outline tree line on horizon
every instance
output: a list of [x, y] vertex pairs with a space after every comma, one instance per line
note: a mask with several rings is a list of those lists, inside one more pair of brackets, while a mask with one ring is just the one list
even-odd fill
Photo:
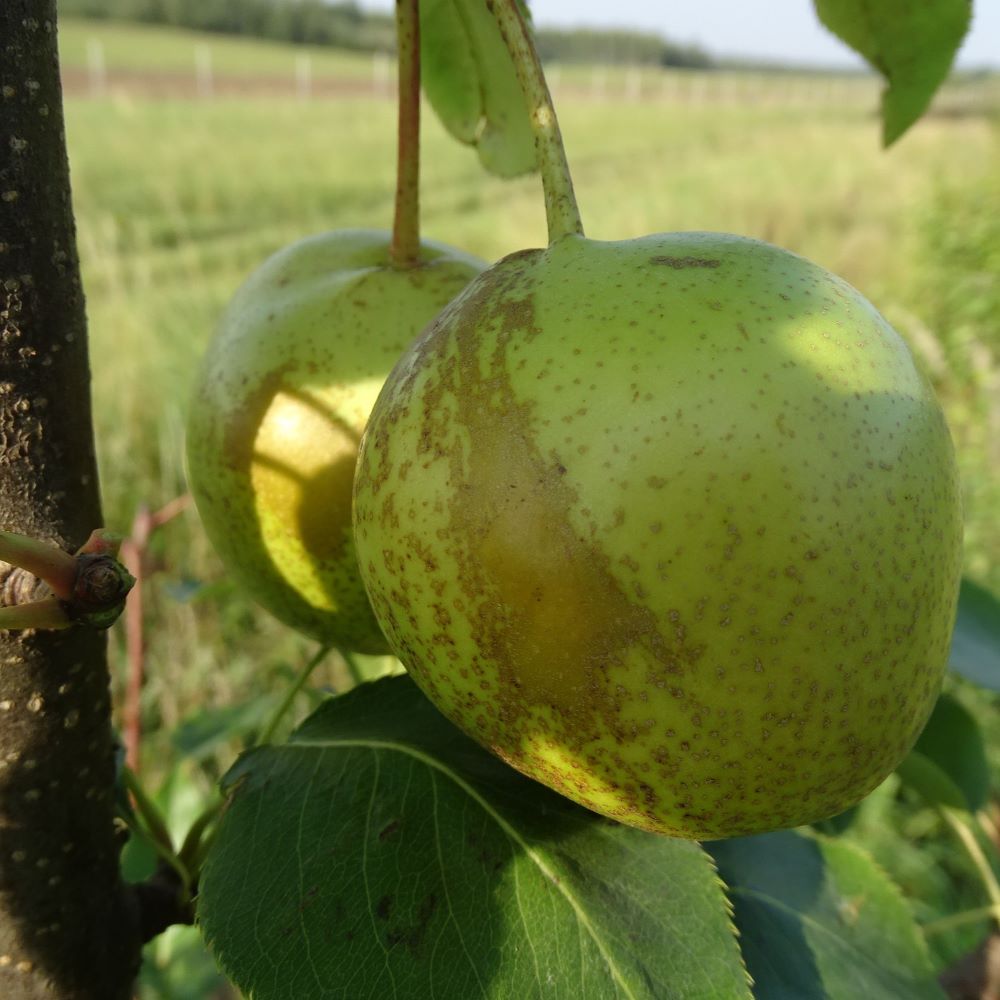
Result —
[[[296, 44], [326, 46], [364, 52], [395, 52], [395, 21], [391, 14], [362, 10], [355, 2], [326, 3], [321, 0], [59, 0], [60, 13], [97, 19], [157, 24], [230, 35], [240, 35]], [[539, 28], [535, 31], [537, 48], [544, 61], [643, 65], [698, 69], [713, 68], [713, 59], [698, 46], [674, 43], [654, 33], [620, 29], [606, 30], [587, 28], [557, 29]]]

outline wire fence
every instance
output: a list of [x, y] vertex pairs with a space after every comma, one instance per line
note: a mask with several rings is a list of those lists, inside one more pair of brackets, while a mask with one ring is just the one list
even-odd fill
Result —
[[[878, 78], [869, 74], [746, 70], [682, 70], [648, 66], [554, 64], [545, 68], [553, 92], [588, 100], [621, 103], [662, 102], [680, 105], [789, 106], [875, 109], [882, 87]], [[349, 73], [332, 72], [327, 61], [318, 64], [309, 53], [291, 54], [286, 72], [270, 67], [267, 73], [216, 65], [211, 44], [200, 42], [192, 46], [189, 67], [116, 66], [108, 57], [101, 39], [94, 37], [86, 43], [86, 66], [66, 66], [63, 71], [64, 87], [69, 95], [100, 99], [117, 94], [158, 97], [194, 97], [205, 100], [257, 95], [294, 97], [303, 101], [352, 93], [390, 99], [396, 95], [395, 62], [385, 53], [372, 54], [368, 73], [354, 65]], [[936, 111], [953, 114], [1000, 114], [1000, 74], [954, 79], [943, 88], [934, 102]]]

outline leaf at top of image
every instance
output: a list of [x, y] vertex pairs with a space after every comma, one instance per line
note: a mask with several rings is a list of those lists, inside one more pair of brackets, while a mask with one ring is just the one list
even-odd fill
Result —
[[243, 756], [224, 781], [230, 798], [201, 877], [198, 922], [219, 963], [237, 985], [256, 1000], [475, 998], [644, 998], [750, 1000], [750, 989], [721, 883], [707, 854], [696, 844], [633, 830], [598, 817], [517, 773], [474, 743], [442, 717], [406, 675], [370, 682], [324, 704], [281, 746], [260, 747]]
[[900, 138], [926, 110], [935, 92], [946, 77], [971, 21], [971, 0], [878, 0], [813, 0], [818, 16], [823, 24], [882, 74], [886, 81], [882, 102], [883, 142], [887, 147]]
[[759, 1000], [945, 1000], [936, 982], [926, 945], [901, 893], [868, 855], [848, 842], [793, 830], [706, 844], [729, 890], [744, 956]]
[[485, 169], [502, 177], [514, 177], [536, 169], [534, 141], [525, 101], [516, 77], [514, 67], [495, 21], [484, 0], [422, 0], [420, 8], [421, 56], [422, 85], [429, 101], [447, 130], [461, 142], [475, 147]]

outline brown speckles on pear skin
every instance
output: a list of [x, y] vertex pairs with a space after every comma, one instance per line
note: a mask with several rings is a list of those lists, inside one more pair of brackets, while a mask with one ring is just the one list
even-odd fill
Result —
[[723, 262], [717, 259], [689, 256], [680, 256], [656, 255], [650, 258], [650, 262], [655, 265], [664, 265], [677, 270], [688, 268], [718, 268]]
[[[573, 531], [567, 513], [578, 498], [565, 480], [565, 465], [542, 456], [533, 445], [531, 408], [510, 398], [501, 351], [495, 357], [496, 368], [471, 378], [477, 367], [464, 360], [458, 367], [458, 416], [477, 445], [468, 455], [467, 488], [451, 504], [450, 535], [475, 539], [469, 550], [460, 552], [463, 591], [480, 606], [474, 627], [489, 658], [502, 666], [500, 691], [505, 722], [510, 725], [535, 701], [550, 707], [570, 725], [592, 729], [585, 716], [601, 712], [608, 693], [601, 671], [617, 657], [618, 647], [655, 639], [655, 622], [643, 609], [633, 607], [606, 568], [607, 558]], [[472, 355], [472, 343], [459, 342], [459, 356]], [[525, 305], [521, 320], [531, 320]], [[515, 333], [520, 326], [504, 326]]]
[[360, 437], [382, 380], [421, 327], [478, 272], [477, 261], [451, 249], [425, 242], [421, 266], [401, 272], [390, 265], [388, 233], [344, 230], [300, 241], [268, 259], [237, 293], [224, 314], [206, 357], [189, 425], [188, 447], [190, 483], [209, 535], [233, 576], [251, 595], [283, 621], [316, 638], [365, 653], [388, 650], [361, 583], [350, 527], [353, 477]]
[[[607, 815], [658, 832], [697, 837], [733, 836], [807, 821], [839, 811], [871, 789], [905, 753], [926, 717], [940, 682], [955, 594], [959, 530], [950, 445], [939, 413], [895, 334], [849, 289], [843, 307], [859, 333], [831, 335], [820, 291], [842, 294], [838, 280], [782, 251], [734, 238], [688, 233], [612, 245], [566, 241], [545, 252], [529, 251], [490, 270], [443, 313], [397, 370], [375, 413], [356, 482], [358, 539], [375, 608], [398, 655], [445, 713], [514, 766]], [[653, 257], [720, 261], [719, 267], [665, 267]], [[776, 319], [775, 297], [792, 319]]]

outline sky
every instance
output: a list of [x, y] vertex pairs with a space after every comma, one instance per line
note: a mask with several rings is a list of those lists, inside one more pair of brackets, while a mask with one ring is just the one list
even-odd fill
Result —
[[[810, 0], [626, 0], [528, 0], [536, 25], [550, 27], [574, 26], [639, 28], [654, 31], [675, 42], [696, 43], [715, 56], [784, 61], [841, 68], [861, 65], [860, 59], [820, 25]], [[958, 65], [964, 68], [988, 66], [1000, 69], [1000, 0], [973, 0], [974, 18], [972, 28], [959, 54]], [[386, 0], [369, 0], [363, 5], [383, 10], [392, 5]]]

